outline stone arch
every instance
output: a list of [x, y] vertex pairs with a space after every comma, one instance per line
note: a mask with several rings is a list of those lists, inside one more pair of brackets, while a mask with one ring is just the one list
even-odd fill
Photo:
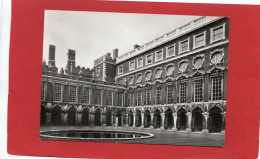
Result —
[[151, 113], [149, 109], [147, 109], [146, 111], [145, 109], [144, 116], [144, 127], [147, 128], [151, 126]]
[[199, 107], [195, 107], [192, 111], [191, 127], [191, 130], [194, 131], [202, 131], [204, 123], [203, 125], [204, 122], [205, 124], [205, 120], [202, 114], [203, 112], [203, 110]]
[[177, 112], [177, 130], [186, 130], [187, 128], [187, 120], [188, 122], [186, 114], [187, 112], [184, 108], [180, 108]]
[[135, 118], [136, 122], [135, 120], [135, 125], [136, 127], [140, 127], [141, 125], [142, 117], [141, 116], [141, 112], [138, 108], [136, 111]]
[[76, 124], [76, 119], [77, 109], [76, 108], [72, 106], [73, 107], [69, 107], [68, 110], [68, 114], [67, 119], [68, 125], [73, 126], [77, 125]]
[[174, 118], [172, 114], [173, 113], [172, 109], [168, 108], [165, 112], [165, 122], [164, 120], [165, 124], [164, 122], [164, 128], [167, 129], [172, 129], [174, 125], [174, 123], [173, 118]]
[[223, 120], [222, 120], [223, 118], [221, 112], [222, 114], [222, 110], [219, 107], [215, 106], [213, 107], [209, 110], [209, 119], [208, 126], [209, 132], [221, 132], [222, 130], [222, 125]]
[[94, 125], [97, 126], [101, 126], [101, 116], [102, 110], [100, 108], [96, 108], [94, 114]]
[[81, 121], [83, 126], [89, 126], [90, 124], [90, 109], [88, 107], [84, 107], [82, 111], [82, 116], [81, 120], [83, 121]]
[[62, 114], [61, 116], [62, 112], [62, 107], [60, 105], [56, 105], [52, 107], [52, 114], [51, 119], [52, 117], [51, 122], [52, 120], [52, 125], [61, 125], [62, 123]]
[[131, 109], [128, 113], [128, 124], [129, 126], [133, 126], [133, 119], [134, 119], [133, 115], [133, 111]]
[[160, 128], [162, 123], [161, 122], [162, 120], [161, 115], [161, 111], [158, 109], [157, 108], [154, 112], [153, 123], [154, 128], [157, 129], [155, 128]]

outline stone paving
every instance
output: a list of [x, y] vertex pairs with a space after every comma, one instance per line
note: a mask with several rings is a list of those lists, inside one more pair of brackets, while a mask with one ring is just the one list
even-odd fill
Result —
[[[40, 130], [42, 131], [51, 130], [105, 130], [109, 131], [116, 130], [128, 131], [145, 132], [154, 134], [154, 137], [146, 139], [121, 140], [113, 141], [102, 141], [103, 142], [107, 142], [128, 143], [136, 143], [147, 144], [168, 145], [188, 145], [201, 146], [220, 147], [224, 147], [225, 143], [225, 136], [224, 134], [216, 133], [208, 133], [194, 132], [178, 131], [155, 129], [151, 128], [129, 127], [118, 127], [118, 130], [114, 127], [108, 126], [107, 127], [97, 126], [93, 127], [89, 126], [79, 126], [81, 127], [75, 126], [41, 126]], [[99, 139], [95, 141], [100, 142]]]

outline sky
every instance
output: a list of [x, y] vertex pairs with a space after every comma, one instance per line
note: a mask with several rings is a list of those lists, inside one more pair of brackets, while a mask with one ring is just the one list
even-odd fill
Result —
[[50, 44], [56, 45], [56, 65], [59, 69], [66, 66], [68, 49], [76, 50], [76, 65], [83, 67], [93, 68], [94, 60], [104, 55], [109, 52], [111, 53], [115, 48], [119, 49], [119, 56], [132, 50], [133, 50], [135, 44], [142, 45], [155, 39], [181, 26], [186, 24], [195, 19], [200, 18], [197, 16], [161, 15], [157, 14], [144, 14], [122, 13], [100, 12], [67, 11], [59, 11], [45, 10], [44, 27], [43, 59], [47, 62], [48, 60], [48, 49]]

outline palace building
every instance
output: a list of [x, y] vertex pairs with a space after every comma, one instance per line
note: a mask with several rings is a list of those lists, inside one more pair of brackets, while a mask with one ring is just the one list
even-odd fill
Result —
[[226, 105], [227, 83], [228, 53], [229, 37], [229, 18], [223, 17], [200, 17], [200, 18], [155, 39], [143, 45], [135, 45], [133, 50], [118, 57], [118, 49], [114, 49], [112, 55], [109, 53], [95, 60], [93, 69], [76, 66], [76, 54], [75, 50], [68, 50], [67, 57], [67, 67], [58, 69], [55, 64], [55, 46], [50, 44], [49, 51], [49, 56], [48, 65], [44, 60], [42, 67], [41, 108], [41, 125], [63, 125], [86, 126], [109, 126], [118, 125], [119, 127], [137, 127], [149, 129], [159, 129], [173, 131], [201, 132], [206, 133], [225, 132]]

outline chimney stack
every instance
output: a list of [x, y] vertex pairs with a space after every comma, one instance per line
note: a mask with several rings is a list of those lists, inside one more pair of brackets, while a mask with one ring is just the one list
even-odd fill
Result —
[[49, 57], [48, 64], [52, 66], [55, 66], [55, 45], [49, 45]]
[[75, 67], [75, 50], [73, 50], [69, 49], [67, 55], [68, 55], [68, 59], [66, 69], [68, 74], [71, 74], [72, 72], [72, 67]]
[[114, 49], [113, 52], [113, 57], [115, 60], [118, 56], [118, 49]]

